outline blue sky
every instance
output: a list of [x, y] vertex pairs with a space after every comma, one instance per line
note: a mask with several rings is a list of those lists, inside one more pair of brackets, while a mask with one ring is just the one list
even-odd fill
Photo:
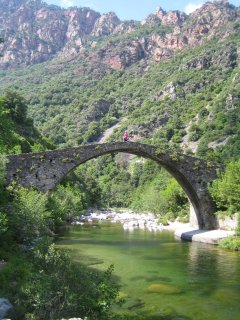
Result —
[[[165, 11], [173, 10], [177, 10], [184, 11], [187, 13], [189, 13], [206, 1], [202, 0], [143, 0], [43, 0], [49, 4], [53, 4], [58, 5], [64, 7], [74, 6], [85, 7], [89, 7], [92, 9], [101, 13], [105, 13], [110, 11], [114, 11], [121, 20], [129, 20], [127, 19], [141, 20], [147, 17], [148, 14], [155, 12], [157, 6], [161, 6]], [[229, 0], [230, 3], [236, 6], [240, 6], [240, 0]]]

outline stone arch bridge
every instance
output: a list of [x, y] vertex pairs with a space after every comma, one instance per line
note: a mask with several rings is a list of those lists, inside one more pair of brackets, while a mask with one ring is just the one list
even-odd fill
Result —
[[40, 191], [49, 191], [53, 190], [55, 186], [61, 182], [66, 175], [82, 163], [105, 154], [120, 152], [124, 152], [151, 159], [167, 170], [178, 182], [182, 187], [189, 199], [191, 206], [191, 220], [192, 224], [202, 229], [215, 229], [219, 226], [215, 214], [216, 208], [207, 188], [209, 183], [216, 179], [216, 166], [200, 159], [178, 153], [175, 153], [152, 146], [133, 142], [116, 142], [112, 143], [97, 144], [58, 150], [44, 152], [13, 155], [8, 156], [9, 161], [7, 165], [7, 183], [9, 184], [15, 181], [27, 188], [34, 187]]

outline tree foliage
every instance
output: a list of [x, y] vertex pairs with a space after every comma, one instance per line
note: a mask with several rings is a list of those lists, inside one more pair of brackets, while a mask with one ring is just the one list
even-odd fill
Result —
[[236, 161], [231, 161], [226, 167], [225, 172], [219, 172], [219, 178], [215, 180], [210, 188], [210, 191], [219, 209], [227, 214], [231, 215], [235, 213], [240, 212], [240, 160]]
[[22, 122], [26, 121], [27, 115], [27, 105], [22, 96], [20, 96], [17, 92], [13, 91], [7, 91], [3, 99], [2, 103], [5, 110], [8, 110], [12, 118], [17, 122]]
[[0, 124], [0, 153], [13, 153], [30, 152], [34, 150], [40, 150], [53, 149], [54, 147], [52, 143], [42, 136], [40, 134], [34, 127], [32, 119], [27, 117], [27, 106], [23, 97], [16, 92], [12, 91], [7, 91], [6, 94], [0, 97], [0, 115], [1, 119]]
[[[111, 304], [116, 300], [118, 292], [118, 286], [111, 282], [112, 266], [106, 272], [102, 273], [73, 262], [67, 252], [56, 248], [54, 244], [50, 244], [41, 241], [27, 257], [21, 256], [22, 257], [13, 258], [0, 274], [0, 292], [4, 292], [11, 301], [15, 301], [14, 308], [10, 314], [11, 319], [20, 320], [25, 319], [29, 319], [39, 320], [43, 319], [56, 320], [61, 318], [78, 317], [98, 320], [108, 319]], [[11, 285], [8, 283], [15, 283]]]

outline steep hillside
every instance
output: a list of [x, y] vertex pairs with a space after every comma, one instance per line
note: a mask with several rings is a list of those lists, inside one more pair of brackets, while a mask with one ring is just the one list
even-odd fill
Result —
[[35, 152], [49, 149], [53, 149], [53, 144], [46, 140], [36, 129], [33, 124], [33, 120], [27, 117], [27, 107], [26, 103], [22, 97], [17, 93], [12, 91], [8, 91], [4, 96], [0, 97], [0, 116], [1, 120], [0, 127], [0, 154], [7, 153], [21, 153], [35, 151]]
[[[38, 0], [34, 1], [21, 0], [17, 1], [9, 1], [1, 0], [2, 9], [0, 21], [15, 21], [5, 28], [5, 41], [1, 48], [3, 54], [0, 74], [2, 90], [10, 86], [19, 91], [28, 101], [30, 114], [33, 118], [38, 129], [60, 146], [73, 145], [98, 141], [106, 130], [120, 122], [120, 126], [115, 129], [110, 139], [121, 139], [121, 132], [126, 128], [135, 132], [134, 139], [183, 149], [187, 152], [197, 152], [198, 155], [212, 158], [239, 157], [239, 110], [240, 106], [239, 81], [240, 9], [230, 5], [226, 1], [208, 2], [189, 16], [179, 12], [165, 12], [161, 8], [141, 22], [121, 22], [113, 12], [102, 16], [86, 8], [64, 10], [54, 6], [49, 6]], [[35, 45], [42, 41], [56, 48], [43, 56]], [[32, 64], [43, 60], [47, 62], [15, 70], [6, 70], [18, 66]], [[31, 19], [27, 16], [27, 27], [24, 18], [26, 8], [31, 11]], [[28, 45], [15, 48], [16, 38]], [[34, 33], [38, 38], [36, 42], [26, 42]], [[30, 59], [29, 52], [39, 55], [39, 60]], [[64, 25], [64, 33], [61, 29], [54, 27], [55, 23]], [[44, 15], [48, 22], [39, 24]], [[12, 52], [19, 54], [18, 59]], [[7, 53], [13, 58], [8, 60]], [[60, 33], [64, 41], [59, 38]]]

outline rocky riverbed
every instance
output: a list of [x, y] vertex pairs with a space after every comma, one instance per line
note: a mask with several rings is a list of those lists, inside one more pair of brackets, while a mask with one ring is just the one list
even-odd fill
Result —
[[74, 225], [82, 225], [97, 222], [107, 221], [113, 223], [121, 223], [125, 230], [143, 229], [147, 229], [150, 231], [160, 231], [166, 229], [175, 230], [177, 226], [184, 225], [176, 221], [176, 222], [172, 223], [170, 221], [168, 226], [163, 226], [155, 216], [153, 213], [144, 213], [140, 214], [129, 210], [121, 210], [117, 211], [111, 210], [102, 211], [98, 210], [90, 210], [86, 214], [73, 218], [71, 224]]
[[97, 210], [88, 211], [85, 215], [83, 215], [78, 217], [74, 217], [74, 221], [72, 221], [72, 225], [81, 225], [97, 222], [108, 221], [112, 223], [121, 223], [124, 229], [135, 229], [139, 228], [143, 229], [147, 228], [147, 229], [152, 231], [156, 230], [162, 230], [162, 225], [158, 221], [153, 214], [149, 213], [145, 214], [139, 214], [129, 210], [125, 210], [117, 211], [111, 210], [101, 211]]

